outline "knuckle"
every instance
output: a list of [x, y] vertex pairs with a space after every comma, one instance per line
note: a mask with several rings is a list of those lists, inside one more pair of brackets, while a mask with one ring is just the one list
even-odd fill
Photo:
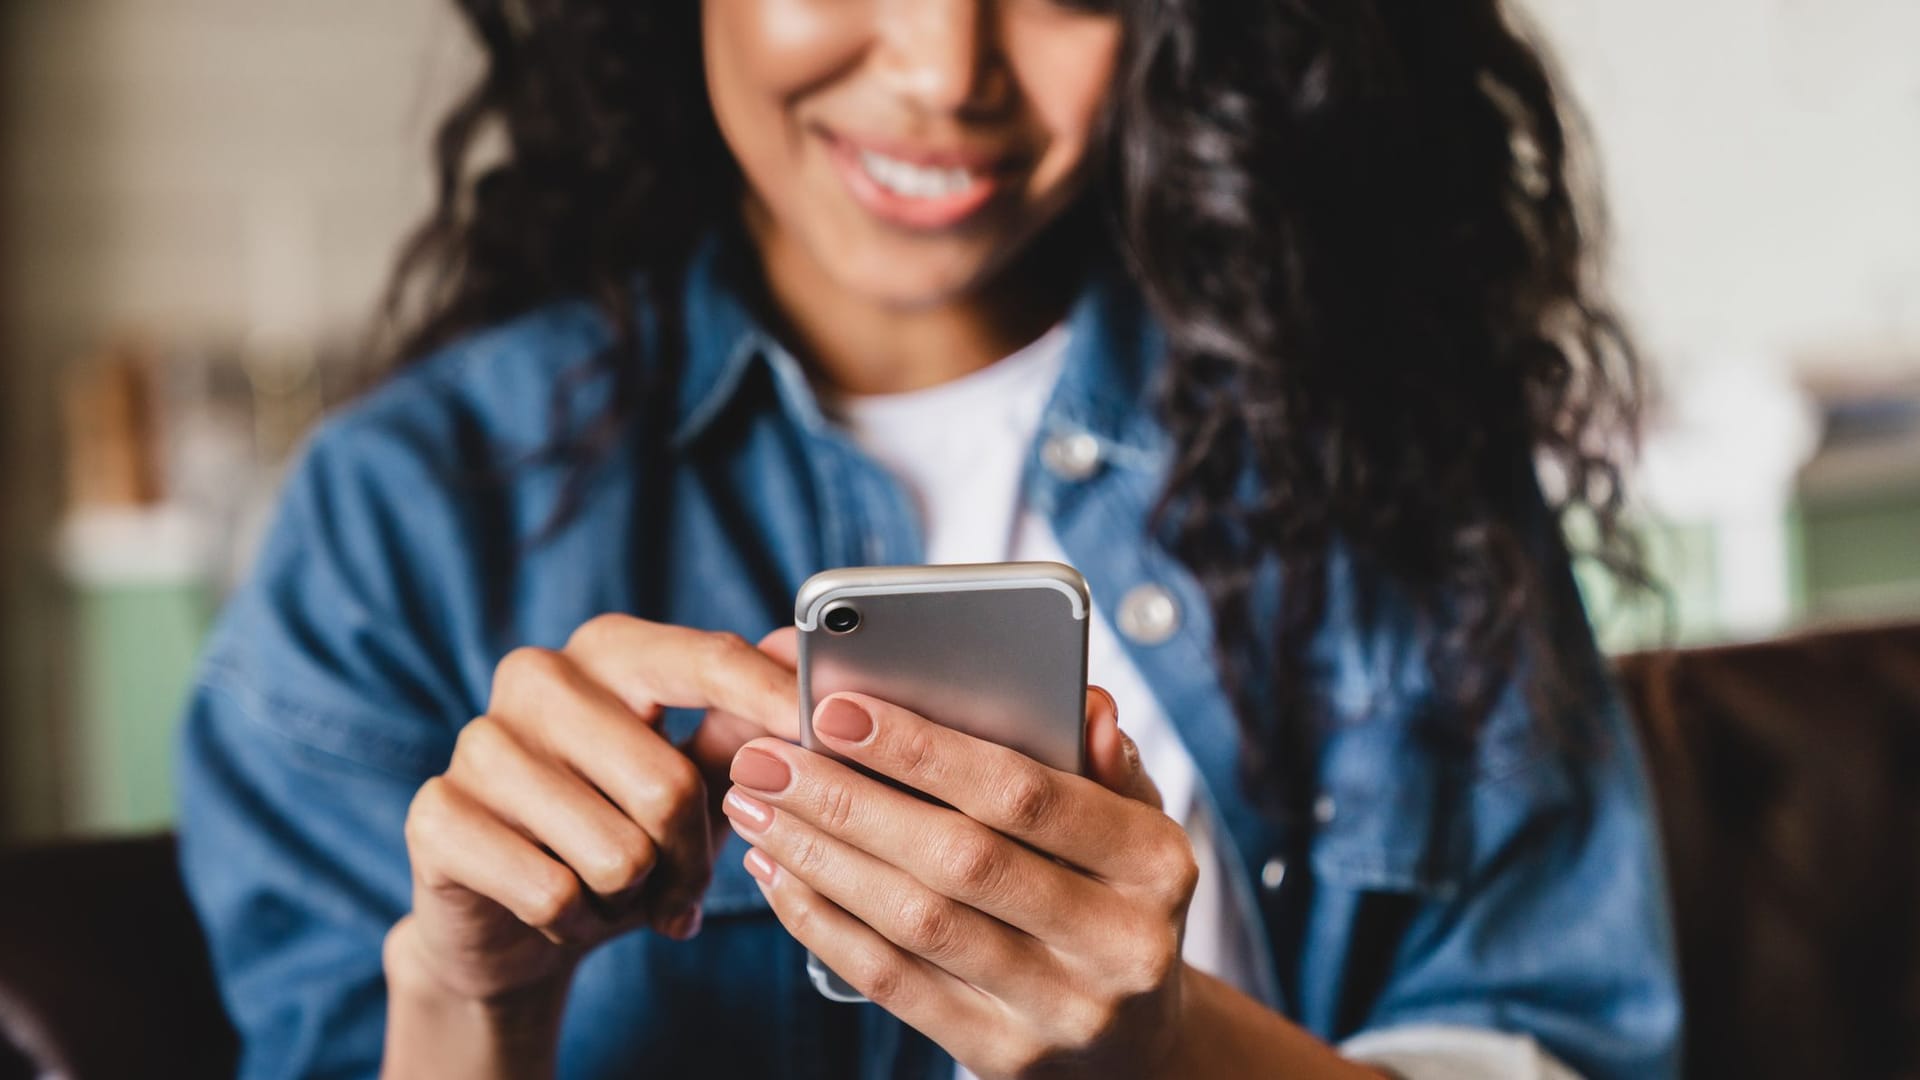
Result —
[[582, 868], [585, 876], [597, 894], [605, 895], [620, 892], [635, 883], [644, 876], [648, 860], [633, 846], [616, 842], [596, 853], [591, 868]]
[[903, 1006], [907, 987], [907, 972], [899, 957], [890, 951], [868, 944], [860, 946], [854, 953], [852, 981], [868, 999], [882, 1008], [893, 1012]]
[[1065, 1003], [1060, 1011], [1057, 1026], [1057, 1046], [1053, 1049], [1056, 1055], [1078, 1056], [1099, 1045], [1115, 1030], [1119, 1023], [1120, 1009], [1112, 999], [1098, 996], [1076, 996]]
[[487, 764], [499, 761], [512, 739], [499, 720], [491, 715], [483, 715], [466, 724], [456, 736], [454, 762], [485, 773]]
[[902, 726], [906, 729], [900, 732], [895, 743], [894, 756], [900, 775], [905, 778], [927, 778], [936, 769], [939, 758], [934, 733], [928, 725], [912, 724]]
[[654, 778], [661, 796], [668, 805], [676, 807], [691, 803], [703, 803], [705, 795], [705, 779], [694, 762], [683, 754], [674, 754], [661, 759]]
[[1200, 871], [1191, 840], [1177, 825], [1172, 827], [1171, 833], [1161, 846], [1155, 878], [1162, 895], [1171, 908], [1182, 910], [1189, 904], [1198, 884]]
[[718, 662], [724, 662], [754, 649], [744, 637], [737, 633], [723, 630], [702, 631], [702, 643], [709, 655]]
[[445, 777], [437, 776], [429, 779], [419, 788], [411, 802], [403, 826], [403, 832], [409, 852], [417, 852], [431, 846], [437, 841], [451, 808]]
[[593, 653], [608, 645], [611, 641], [623, 634], [629, 626], [640, 621], [630, 616], [613, 613], [607, 613], [592, 617], [575, 629], [566, 645], [566, 651]]
[[528, 883], [523, 917], [529, 925], [556, 931], [577, 908], [581, 899], [579, 882], [572, 874], [555, 867], [552, 872], [539, 875]]
[[825, 781], [820, 784], [816, 797], [819, 822], [821, 827], [831, 832], [844, 832], [853, 822], [856, 812], [856, 800], [848, 784], [836, 781]]
[[990, 893], [999, 886], [1005, 866], [997, 837], [982, 830], [967, 829], [959, 832], [947, 841], [938, 858], [938, 863], [946, 891], [974, 897]]
[[829, 858], [829, 848], [818, 836], [803, 832], [792, 838], [787, 859], [788, 865], [802, 877], [812, 877], [820, 872]]
[[923, 891], [907, 897], [898, 905], [896, 917], [903, 945], [913, 952], [936, 962], [950, 958], [958, 944], [958, 920], [950, 902]]
[[[781, 903], [780, 918], [787, 928], [791, 936], [797, 940], [806, 941], [817, 921], [817, 911], [811, 899], [805, 895], [796, 893], [785, 898]], [[842, 977], [848, 977], [845, 972]]]
[[998, 809], [1001, 818], [1014, 832], [1031, 832], [1046, 823], [1053, 813], [1056, 797], [1051, 781], [1034, 769], [1015, 769], [1008, 774], [1000, 791]]
[[517, 699], [517, 695], [551, 684], [560, 678], [565, 663], [558, 652], [533, 646], [521, 646], [507, 653], [496, 665], [491, 693], [492, 702], [495, 707]]

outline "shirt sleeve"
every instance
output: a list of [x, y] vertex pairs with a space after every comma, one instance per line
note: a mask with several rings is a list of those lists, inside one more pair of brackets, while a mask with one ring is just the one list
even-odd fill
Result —
[[1526, 1036], [1475, 1028], [1438, 1025], [1419, 1025], [1368, 1032], [1348, 1040], [1338, 1049], [1350, 1060], [1382, 1069], [1400, 1080], [1583, 1080], [1580, 1076]]
[[405, 813], [419, 784], [445, 767], [457, 728], [471, 707], [435, 643], [447, 635], [427, 628], [437, 603], [419, 593], [438, 584], [424, 570], [401, 565], [403, 552], [448, 545], [421, 532], [440, 528], [431, 478], [410, 471], [408, 454], [385, 433], [357, 420], [350, 429], [324, 429], [293, 471], [253, 574], [231, 600], [209, 643], [186, 710], [178, 759], [182, 872], [208, 941], [225, 1004], [242, 1040], [241, 1077], [371, 1077], [377, 1074], [384, 1035], [385, 999], [381, 954], [385, 933], [410, 906], [410, 877], [403, 836]]

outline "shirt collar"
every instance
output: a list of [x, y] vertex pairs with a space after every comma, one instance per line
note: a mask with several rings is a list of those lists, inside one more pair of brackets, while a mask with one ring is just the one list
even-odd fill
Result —
[[[1083, 430], [1103, 441], [1114, 464], [1150, 464], [1164, 452], [1164, 436], [1154, 419], [1152, 398], [1166, 340], [1136, 289], [1119, 268], [1104, 262], [1096, 265], [1066, 318], [1070, 337], [1059, 383], [1042, 422], [1047, 431]], [[683, 449], [697, 442], [738, 396], [752, 367], [785, 355], [778, 343], [753, 314], [745, 298], [755, 273], [746, 239], [739, 229], [720, 229], [698, 244], [686, 270], [683, 300], [687, 362], [680, 375], [675, 448]], [[799, 419], [811, 425], [820, 421], [816, 406]]]

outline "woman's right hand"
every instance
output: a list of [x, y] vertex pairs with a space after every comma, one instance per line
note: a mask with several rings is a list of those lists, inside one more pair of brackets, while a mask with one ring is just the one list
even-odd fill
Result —
[[[390, 983], [412, 983], [424, 977], [457, 997], [488, 1003], [543, 984], [561, 991], [579, 957], [602, 940], [644, 926], [682, 940], [698, 932], [703, 896], [724, 822], [708, 792], [719, 792], [735, 749], [763, 733], [798, 738], [791, 632], [777, 633], [757, 648], [738, 637], [607, 615], [584, 624], [561, 651], [521, 648], [499, 662], [487, 712], [461, 731], [448, 771], [423, 785], [410, 806], [405, 832], [413, 879], [413, 909], [388, 935], [385, 960]], [[706, 719], [685, 746], [674, 746], [659, 729], [665, 708], [705, 708]]]

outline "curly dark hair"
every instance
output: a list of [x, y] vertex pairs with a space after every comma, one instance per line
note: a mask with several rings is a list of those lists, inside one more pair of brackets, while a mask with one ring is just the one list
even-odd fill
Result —
[[[1585, 690], [1584, 649], [1548, 631], [1565, 618], [1565, 553], [1556, 524], [1573, 513], [1590, 519], [1597, 554], [1633, 581], [1644, 580], [1620, 519], [1622, 457], [1632, 446], [1641, 386], [1635, 353], [1593, 280], [1591, 202], [1576, 198], [1567, 121], [1543, 60], [1497, 0], [1111, 0], [1126, 29], [1099, 172], [1084, 202], [1169, 333], [1161, 410], [1177, 452], [1156, 516], [1155, 535], [1197, 576], [1212, 604], [1222, 676], [1242, 719], [1246, 776], [1265, 805], [1286, 816], [1305, 808], [1321, 708], [1313, 698], [1309, 644], [1327, 615], [1330, 562], [1349, 558], [1401, 591], [1431, 632], [1428, 665], [1449, 708], [1430, 727], [1435, 739], [1470, 745], [1497, 693], [1521, 672], [1548, 726]], [[677, 299], [688, 256], [701, 237], [738, 210], [742, 179], [712, 120], [701, 65], [699, 4], [602, 0], [457, 0], [486, 54], [486, 68], [437, 133], [438, 204], [404, 249], [388, 299], [401, 361], [553, 299], [592, 297], [616, 330], [616, 345], [585, 377], [614, 380], [613, 406], [585, 434], [552, 449], [586, 469], [619, 428], [660, 400], [682, 338]], [[659, 364], [633, 363], [635, 288], [660, 316]], [[1284, 580], [1277, 621], [1256, 617], [1256, 589]], [[1535, 466], [1555, 481], [1543, 514]]]

